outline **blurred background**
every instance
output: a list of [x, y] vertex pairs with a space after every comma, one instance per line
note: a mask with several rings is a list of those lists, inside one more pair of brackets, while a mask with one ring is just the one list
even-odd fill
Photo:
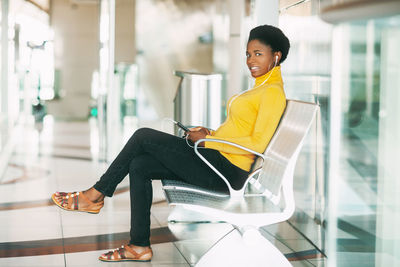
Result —
[[[253, 83], [245, 64], [245, 48], [249, 30], [259, 24], [270, 24], [280, 27], [290, 40], [291, 46], [288, 59], [281, 65], [287, 98], [315, 102], [320, 105], [320, 110], [303, 149], [296, 169], [295, 186], [297, 211], [289, 223], [323, 255], [327, 257], [330, 266], [350, 266], [360, 262], [365, 266], [396, 266], [400, 261], [400, 230], [395, 226], [400, 225], [400, 167], [398, 160], [400, 132], [400, 1], [392, 0], [126, 0], [1, 0], [0, 71], [1, 76], [0, 115], [0, 173], [3, 174], [15, 147], [26, 137], [44, 143], [51, 141], [47, 131], [59, 123], [75, 123], [87, 125], [91, 136], [86, 140], [92, 160], [109, 163], [136, 128], [146, 126], [172, 132], [174, 126], [162, 118], [179, 118], [180, 113], [188, 113], [189, 107], [176, 111], [177, 97], [182, 90], [193, 90], [190, 106], [195, 107], [201, 99], [194, 97], [207, 88], [208, 103], [214, 98], [217, 108], [204, 107], [207, 116], [216, 116], [221, 123], [225, 117], [226, 100], [233, 94], [250, 88]], [[28, 137], [21, 128], [30, 127], [35, 134]], [[207, 84], [196, 83], [197, 79], [207, 79]], [[217, 76], [216, 85], [209, 83]], [[184, 75], [177, 75], [176, 71], [183, 71]], [[185, 123], [196, 123], [189, 118]]]

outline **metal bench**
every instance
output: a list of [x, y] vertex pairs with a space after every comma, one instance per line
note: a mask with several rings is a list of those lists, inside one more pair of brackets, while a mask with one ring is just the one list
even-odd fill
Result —
[[[207, 139], [206, 142], [222, 142], [245, 150], [258, 156], [258, 164], [255, 164], [243, 187], [239, 190], [233, 189], [225, 177], [198, 152], [198, 144], [206, 139], [198, 140], [194, 147], [196, 154], [226, 182], [229, 192], [223, 192], [215, 191], [172, 180], [163, 180], [163, 188], [167, 201], [171, 205], [177, 205], [214, 218], [218, 221], [223, 221], [231, 224], [235, 228], [218, 241], [199, 261], [195, 266], [292, 266], [289, 262], [277, 248], [261, 235], [259, 231], [260, 227], [285, 221], [291, 217], [295, 210], [295, 204], [293, 192], [293, 179], [296, 162], [305, 137], [312, 123], [318, 108], [317, 104], [291, 100], [288, 100], [286, 108], [278, 127], [265, 152], [261, 154], [234, 143], [213, 139]], [[250, 186], [252, 190], [246, 190]]]

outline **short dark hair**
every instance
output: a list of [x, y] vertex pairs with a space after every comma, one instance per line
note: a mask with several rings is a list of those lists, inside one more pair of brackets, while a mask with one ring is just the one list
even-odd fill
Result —
[[269, 25], [262, 25], [252, 29], [250, 32], [248, 42], [253, 40], [257, 40], [266, 45], [271, 47], [273, 52], [281, 52], [282, 54], [280, 61], [281, 64], [287, 57], [289, 51], [290, 45], [289, 39], [285, 35], [279, 28]]

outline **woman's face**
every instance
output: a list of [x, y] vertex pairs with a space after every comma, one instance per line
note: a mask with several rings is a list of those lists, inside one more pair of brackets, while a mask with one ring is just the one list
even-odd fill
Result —
[[265, 74], [273, 68], [275, 60], [274, 54], [272, 51], [271, 47], [264, 44], [256, 39], [249, 42], [248, 41], [246, 55], [247, 59], [246, 63], [251, 73], [252, 77], [256, 78]]

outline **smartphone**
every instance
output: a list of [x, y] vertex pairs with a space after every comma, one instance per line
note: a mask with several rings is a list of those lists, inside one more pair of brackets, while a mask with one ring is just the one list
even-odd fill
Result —
[[189, 132], [190, 130], [179, 122], [175, 122], [175, 124], [185, 132]]

